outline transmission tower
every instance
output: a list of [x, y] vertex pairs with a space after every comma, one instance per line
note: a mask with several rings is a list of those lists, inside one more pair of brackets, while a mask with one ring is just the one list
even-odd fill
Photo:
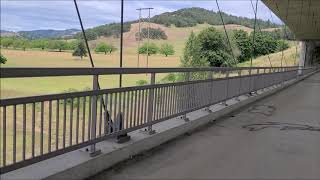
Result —
[[[148, 11], [148, 31], [147, 40], [148, 38], [147, 47], [147, 65], [146, 65], [148, 68], [149, 64], [149, 49], [150, 35], [150, 31], [151, 15], [151, 10], [155, 9], [153, 8], [140, 8], [135, 10], [139, 11], [139, 24], [138, 41], [138, 49], [139, 51], [141, 40], [141, 24], [143, 20], [142, 15], [142, 11]], [[140, 65], [140, 54], [138, 51], [138, 58], [137, 67], [141, 66]]]

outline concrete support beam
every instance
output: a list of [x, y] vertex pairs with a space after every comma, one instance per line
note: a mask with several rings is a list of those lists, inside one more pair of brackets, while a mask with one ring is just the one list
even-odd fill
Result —
[[319, 57], [320, 51], [319, 53], [320, 47], [320, 41], [313, 40], [310, 40], [306, 41], [301, 41], [300, 44], [300, 50], [301, 48], [300, 57], [299, 66], [304, 67], [309, 67], [314, 65], [317, 63], [319, 63]]

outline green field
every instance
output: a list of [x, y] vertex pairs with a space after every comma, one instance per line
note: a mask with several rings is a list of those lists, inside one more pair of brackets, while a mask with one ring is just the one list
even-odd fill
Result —
[[[82, 90], [92, 87], [92, 77], [88, 76], [79, 76], [77, 77], [61, 77], [39, 78], [28, 78], [6, 79], [1, 79], [1, 98], [5, 98], [26, 96], [59, 93], [71, 89]], [[91, 67], [89, 59], [87, 57], [82, 60], [71, 55], [71, 52], [52, 52], [37, 50], [29, 50], [25, 51], [19, 50], [15, 50], [1, 49], [1, 52], [9, 61], [1, 67]], [[157, 54], [149, 57], [149, 67], [179, 67], [182, 54], [185, 43], [189, 35], [192, 31], [197, 33], [211, 25], [203, 24], [193, 27], [185, 28], [167, 27], [156, 24], [150, 25], [155, 28], [160, 28], [164, 30], [168, 36], [168, 40], [151, 40], [158, 45], [165, 42], [173, 45], [176, 51], [175, 55], [167, 57]], [[138, 63], [138, 58], [137, 51], [138, 43], [135, 39], [135, 35], [138, 30], [138, 24], [133, 24], [130, 31], [124, 34], [124, 67], [137, 67]], [[105, 55], [93, 53], [93, 59], [96, 67], [119, 67], [119, 50], [114, 53]], [[145, 74], [138, 75], [123, 75], [123, 86], [134, 86], [138, 80], [145, 80], [149, 81], [150, 77]], [[119, 76], [100, 76], [100, 83], [102, 88], [111, 88], [119, 86]], [[283, 65], [291, 66], [295, 64], [295, 43], [291, 42], [291, 48], [284, 52], [284, 56]], [[112, 44], [117, 47], [119, 46], [119, 38], [109, 38], [101, 37], [97, 40], [89, 42], [91, 46], [100, 42], [107, 42]], [[262, 56], [253, 61], [253, 66], [270, 66], [267, 56]], [[272, 66], [281, 66], [281, 52], [270, 55]], [[227, 25], [227, 30], [242, 29], [249, 32], [253, 29], [238, 25]], [[147, 57], [144, 55], [140, 55], [139, 67], [146, 67], [146, 61]], [[155, 81], [160, 81], [167, 74], [158, 74]], [[238, 66], [250, 66], [250, 62], [244, 62]], [[222, 31], [223, 26], [213, 26]], [[147, 26], [144, 23], [142, 27]]]

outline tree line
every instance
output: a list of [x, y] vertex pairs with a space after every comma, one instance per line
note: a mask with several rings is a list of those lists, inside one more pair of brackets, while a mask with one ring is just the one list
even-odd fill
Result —
[[166, 43], [160, 45], [160, 47], [159, 47], [154, 43], [145, 43], [139, 48], [138, 49], [138, 53], [140, 54], [144, 54], [149, 56], [152, 55], [159, 53], [166, 56], [166, 57], [170, 55], [174, 55], [175, 53], [175, 51], [173, 45]]
[[73, 50], [79, 42], [76, 40], [69, 40], [71, 41], [64, 40], [44, 39], [40, 39], [30, 40], [22, 38], [14, 37], [1, 37], [1, 46], [5, 48], [10, 48], [26, 50], [27, 49], [32, 49], [51, 50], [56, 50], [60, 52], [66, 50]]
[[[181, 9], [177, 11], [164, 13], [153, 17], [151, 20], [153, 23], [162, 24], [166, 26], [174, 25], [177, 27], [191, 27], [200, 24], [207, 23], [211, 25], [222, 25], [220, 16], [218, 12], [211, 11], [203, 8], [194, 7], [190, 8]], [[222, 11], [222, 16], [226, 24], [236, 24], [245, 26], [250, 28], [254, 28], [254, 19], [243, 17], [239, 17], [227, 14]], [[257, 22], [261, 28], [274, 28], [279, 26], [269, 21], [265, 21], [257, 18]]]
[[165, 32], [160, 28], [150, 28], [148, 31], [148, 28], [143, 28], [140, 33], [138, 31], [135, 35], [136, 40], [138, 41], [140, 37], [140, 41], [141, 40], [148, 38], [148, 33], [150, 38], [150, 39], [154, 39], [158, 40], [162, 39], [163, 40], [167, 40], [168, 37], [167, 36]]
[[[220, 16], [218, 12], [211, 11], [203, 8], [194, 7], [192, 8], [188, 8], [182, 9], [172, 12], [168, 12], [157, 15], [151, 18], [152, 23], [160, 24], [164, 25], [168, 27], [172, 25], [179, 27], [191, 27], [195, 26], [199, 24], [207, 23], [211, 25], [222, 25]], [[116, 38], [120, 36], [120, 23], [110, 23], [112, 24], [107, 24], [88, 29], [87, 28], [86, 33], [88, 40], [94, 40], [101, 36], [110, 37], [112, 36]], [[253, 29], [255, 23], [253, 22], [256, 20], [250, 18], [233, 16], [222, 12], [222, 16], [226, 24], [236, 24], [245, 26]], [[265, 21], [261, 19], [257, 19], [257, 23], [262, 29], [267, 28], [275, 28], [280, 26], [270, 21]], [[133, 21], [129, 21], [124, 23], [124, 32], [129, 32], [132, 24], [138, 22], [138, 20]], [[78, 38], [82, 36], [81, 31], [74, 36], [69, 38]], [[142, 19], [142, 21], [148, 21], [148, 19]]]

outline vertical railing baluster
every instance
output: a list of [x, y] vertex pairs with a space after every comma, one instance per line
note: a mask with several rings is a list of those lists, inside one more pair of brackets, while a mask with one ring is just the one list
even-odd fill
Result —
[[156, 120], [160, 119], [159, 118], [160, 111], [158, 110], [160, 110], [161, 100], [161, 93], [160, 95], [161, 90], [160, 92], [161, 88], [159, 86], [157, 89], [156, 105]]
[[136, 91], [138, 92], [138, 99], [137, 114], [137, 125], [140, 125], [140, 111], [141, 107], [140, 109], [141, 103], [141, 91], [140, 90]]
[[126, 115], [125, 113], [126, 117], [125, 119], [126, 123], [126, 129], [129, 128], [129, 122], [130, 124], [129, 115], [129, 106], [130, 100], [129, 102], [130, 98], [130, 91], [126, 91], [126, 102], [127, 100], [126, 104], [127, 108], [126, 106]]
[[50, 99], [49, 104], [49, 115], [48, 119], [49, 117], [48, 128], [48, 152], [51, 152], [51, 136], [52, 120], [52, 102]]
[[59, 148], [59, 107], [60, 103], [58, 99], [56, 102], [56, 143], [55, 141], [56, 146], [56, 150], [60, 149]]
[[77, 112], [76, 117], [76, 144], [78, 144], [79, 140], [79, 128], [80, 114], [80, 97], [77, 97], [77, 110], [76, 114]]
[[88, 96], [89, 99], [88, 108], [89, 113], [88, 111], [88, 116], [87, 131], [87, 139], [89, 142], [91, 134], [91, 129], [92, 113], [92, 96]]
[[158, 88], [153, 88], [153, 102], [152, 109], [153, 109], [151, 121], [154, 121], [156, 118], [156, 108], [157, 98], [156, 100], [157, 96], [157, 93], [156, 95], [157, 89]]
[[125, 108], [126, 104], [126, 91], [123, 92], [122, 101], [123, 99], [122, 106], [122, 110], [123, 118], [122, 127], [120, 128], [124, 129], [126, 122], [127, 124], [127, 119], [125, 117], [127, 113], [126, 110], [126, 106]]
[[99, 110], [100, 108], [99, 113], [99, 137], [101, 137], [102, 133], [102, 121], [103, 107], [103, 95], [99, 95], [99, 103], [100, 101], [99, 106]]
[[168, 93], [169, 87], [167, 87], [169, 86], [165, 87], [165, 114], [164, 114], [166, 118], [168, 115], [168, 114], [169, 108], [168, 110], [169, 104], [168, 105], [169, 101], [169, 91]]
[[2, 159], [3, 167], [7, 166], [6, 165], [6, 140], [7, 136], [6, 132], [7, 128], [6, 117], [6, 106], [4, 106], [3, 109], [3, 126], [2, 139], [3, 137], [2, 144], [3, 144], [2, 147]]
[[169, 110], [168, 114], [169, 116], [172, 115], [173, 99], [172, 100], [173, 94], [172, 96], [173, 92], [172, 94], [173, 89], [173, 85], [169, 86], [169, 105], [168, 110]]
[[164, 100], [164, 87], [161, 87], [161, 91], [160, 100], [161, 104], [160, 102], [160, 109], [159, 107], [160, 113], [159, 111], [160, 116], [159, 114], [159, 119], [162, 119], [163, 118], [163, 114]]
[[40, 135], [40, 155], [43, 155], [44, 141], [44, 103], [42, 100], [41, 105], [41, 113], [40, 122], [41, 120], [40, 125], [40, 132], [41, 130]]
[[135, 91], [134, 106], [134, 126], [138, 125], [137, 124], [137, 107], [138, 101], [137, 103], [138, 99], [137, 100], [138, 93], [137, 95], [138, 91], [136, 89]]
[[35, 103], [32, 103], [32, 157], [35, 157]]
[[16, 138], [17, 140], [16, 135], [16, 124], [17, 126], [16, 117], [16, 105], [13, 105], [13, 134], [12, 138], [13, 136], [13, 142], [12, 140], [13, 144], [13, 152], [12, 150], [13, 154], [13, 163], [16, 163]]
[[114, 104], [114, 118], [113, 116], [114, 121], [113, 126], [113, 130], [114, 132], [118, 131], [117, 126], [118, 121], [117, 120], [117, 105], [118, 97], [118, 93], [115, 93]]
[[112, 109], [113, 105], [113, 93], [110, 93], [110, 104], [109, 108], [110, 106], [109, 117], [109, 124], [108, 125], [109, 133], [113, 133], [115, 131], [111, 131], [111, 128], [113, 130], [112, 122], [115, 123], [115, 119], [112, 118], [113, 107]]
[[23, 104], [23, 146], [22, 159], [25, 160], [26, 158], [26, 104]]
[[86, 101], [87, 97], [85, 95], [83, 98], [83, 105], [82, 120], [82, 142], [86, 141], [85, 140], [85, 121], [86, 117], [85, 119], [86, 115]]
[[133, 111], [134, 107], [133, 109], [134, 99], [134, 91], [131, 91], [130, 95], [131, 94], [130, 110], [130, 128], [134, 126], [134, 112]]
[[67, 110], [66, 105], [67, 107], [67, 99], [64, 99], [64, 108], [63, 112], [64, 110], [63, 119], [63, 148], [65, 148], [66, 142], [66, 122]]
[[108, 128], [108, 126], [110, 119], [108, 111], [107, 107], [108, 109], [108, 94], [105, 94], [105, 105], [104, 109], [105, 107], [104, 112], [104, 134], [107, 135], [109, 133]]
[[[122, 112], [122, 108], [121, 110], [122, 106], [122, 100], [121, 102], [122, 98], [122, 92], [119, 92], [118, 107], [117, 117], [118, 115], [119, 117]], [[120, 124], [120, 119], [116, 119], [119, 120], [118, 123], [118, 128], [117, 126], [118, 130], [119, 131], [121, 127], [120, 126], [121, 122]]]
[[70, 120], [69, 124], [70, 122], [69, 127], [69, 146], [73, 145], [72, 144], [72, 140], [73, 128], [73, 103], [74, 99], [73, 98], [69, 99], [71, 100], [70, 107], [70, 117], [69, 122]]
[[[143, 123], [147, 123], [148, 122], [147, 117], [148, 119], [148, 106], [151, 105], [152, 108], [152, 104], [149, 104], [148, 103], [149, 98], [150, 94], [150, 89], [146, 89], [144, 90], [145, 92], [144, 97], [145, 95], [144, 102], [144, 111], [143, 115], [144, 113]], [[152, 118], [152, 114], [151, 112], [151, 116]]]

